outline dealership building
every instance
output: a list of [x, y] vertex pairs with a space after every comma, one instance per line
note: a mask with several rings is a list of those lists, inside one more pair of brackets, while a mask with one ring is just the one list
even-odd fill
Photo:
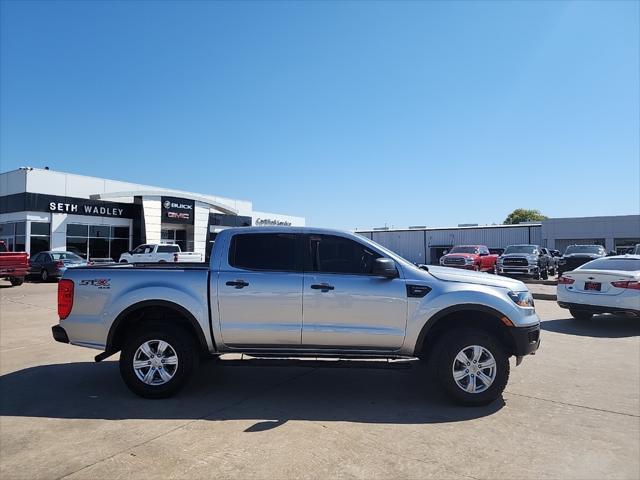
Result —
[[394, 251], [414, 263], [437, 264], [440, 257], [454, 245], [485, 245], [490, 248], [504, 248], [509, 245], [522, 244], [535, 244], [552, 249], [556, 249], [563, 253], [567, 246], [574, 244], [598, 244], [603, 246], [609, 251], [623, 252], [629, 247], [640, 243], [640, 215], [561, 218], [551, 218], [538, 223], [531, 223], [515, 225], [499, 225], [446, 227], [434, 228], [420, 226], [403, 229], [395, 229], [383, 228], [356, 232]]
[[251, 201], [226, 198], [213, 195], [196, 193], [28, 167], [24, 167], [17, 170], [0, 173], [0, 238], [11, 250], [28, 252], [32, 255], [45, 250], [65, 250], [74, 252], [86, 258], [111, 258], [118, 261], [120, 254], [142, 243], [177, 243], [184, 251], [193, 251], [208, 255], [217, 234], [222, 229], [237, 226], [262, 226], [277, 225], [304, 226], [306, 220], [302, 217], [255, 211]]

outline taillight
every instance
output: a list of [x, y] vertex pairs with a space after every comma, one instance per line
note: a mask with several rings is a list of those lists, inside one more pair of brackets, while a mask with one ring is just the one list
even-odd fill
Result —
[[614, 287], [626, 289], [631, 289], [640, 290], [640, 282], [638, 281], [614, 281], [616, 282], [611, 282], [611, 283]]
[[557, 282], [559, 285], [562, 284], [572, 284], [576, 281], [574, 279], [567, 277], [562, 276], [558, 278]]
[[74, 284], [72, 280], [66, 279], [61, 279], [58, 283], [58, 314], [60, 319], [66, 319], [71, 312], [73, 306], [74, 290]]

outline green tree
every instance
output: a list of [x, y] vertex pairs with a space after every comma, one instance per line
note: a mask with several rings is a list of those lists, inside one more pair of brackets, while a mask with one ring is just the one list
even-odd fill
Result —
[[517, 224], [525, 222], [532, 222], [541, 221], [548, 218], [547, 216], [541, 214], [540, 210], [532, 209], [526, 209], [518, 208], [509, 214], [503, 223], [508, 225]]

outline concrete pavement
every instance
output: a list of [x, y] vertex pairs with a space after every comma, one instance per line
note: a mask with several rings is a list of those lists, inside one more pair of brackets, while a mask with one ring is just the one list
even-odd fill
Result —
[[98, 352], [53, 342], [49, 327], [56, 323], [55, 284], [26, 284], [18, 288], [0, 288], [0, 477], [4, 479], [73, 478], [386, 478], [577, 478], [640, 478], [640, 322], [636, 319], [601, 316], [586, 324], [574, 322], [552, 302], [535, 302], [544, 328], [540, 352], [513, 369], [503, 401], [481, 408], [452, 407], [428, 380], [422, 367], [392, 369], [335, 368], [231, 365], [220, 362], [205, 362], [187, 388], [173, 399], [158, 401], [143, 400], [130, 393], [120, 380], [115, 357], [96, 365], [91, 359]]

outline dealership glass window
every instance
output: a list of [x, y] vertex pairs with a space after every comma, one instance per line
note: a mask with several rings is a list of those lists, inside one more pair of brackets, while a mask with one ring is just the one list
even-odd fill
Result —
[[30, 237], [30, 255], [33, 255], [42, 251], [50, 250], [50, 222], [30, 222], [30, 228], [31, 232]]
[[636, 244], [640, 244], [640, 238], [616, 238], [614, 240], [616, 253], [620, 254], [624, 254], [630, 251], [634, 248]]
[[187, 231], [183, 229], [161, 229], [161, 239], [163, 243], [168, 243], [180, 245], [181, 251], [188, 251], [188, 245], [192, 250], [193, 246], [193, 242], [189, 242], [190, 245], [187, 244]]
[[66, 244], [66, 250], [70, 252], [74, 253], [80, 256], [85, 259], [87, 258], [88, 250], [88, 237], [67, 237]]
[[114, 227], [106, 225], [67, 224], [67, 250], [77, 254], [86, 259], [101, 258], [110, 258], [117, 261], [121, 254], [129, 250], [129, 227]]

